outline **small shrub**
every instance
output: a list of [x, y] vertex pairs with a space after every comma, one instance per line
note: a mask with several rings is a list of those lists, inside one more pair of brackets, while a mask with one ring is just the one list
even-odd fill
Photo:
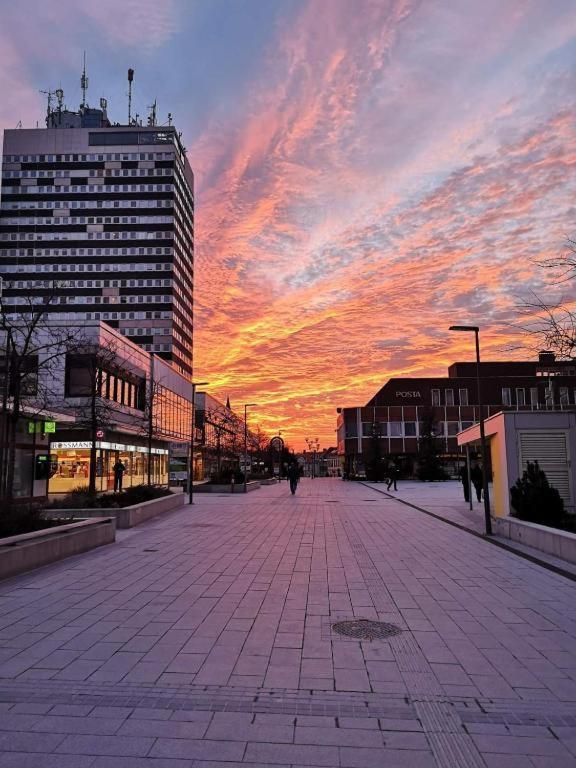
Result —
[[557, 489], [550, 485], [545, 473], [536, 462], [527, 462], [527, 467], [522, 476], [510, 490], [512, 511], [511, 515], [525, 521], [560, 529], [574, 530], [574, 522], [571, 516], [566, 514], [563, 501]]
[[41, 508], [37, 505], [21, 505], [15, 504], [6, 509], [3, 509], [0, 518], [0, 538], [9, 537], [32, 532], [60, 524], [60, 521], [55, 521], [43, 519], [40, 515]]
[[100, 494], [89, 494], [87, 487], [81, 486], [75, 489], [62, 498], [54, 500], [48, 507], [54, 509], [83, 509], [106, 508], [120, 508], [130, 506], [170, 495], [170, 491], [164, 487], [143, 485], [130, 487], [118, 493]]

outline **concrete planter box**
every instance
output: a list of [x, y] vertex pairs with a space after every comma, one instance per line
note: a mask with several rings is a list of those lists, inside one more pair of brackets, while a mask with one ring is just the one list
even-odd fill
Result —
[[[222, 484], [213, 484], [205, 483], [205, 484], [194, 486], [194, 494], [201, 493], [244, 493], [244, 488], [243, 483], [235, 483], [233, 491], [230, 483]], [[262, 482], [258, 481], [251, 481], [247, 483], [246, 491], [250, 492], [260, 488]]]
[[576, 534], [528, 522], [511, 517], [498, 518], [493, 516], [492, 521], [494, 534], [501, 536], [557, 557], [566, 561], [576, 564]]
[[265, 486], [278, 484], [279, 480], [275, 478], [268, 478], [259, 481], [261, 485]]
[[116, 521], [116, 527], [120, 529], [131, 528], [159, 515], [182, 507], [185, 502], [185, 495], [182, 491], [161, 498], [122, 508], [63, 509], [53, 510], [45, 510], [42, 514], [47, 517], [55, 518], [64, 517], [98, 518], [104, 516], [114, 517]]
[[4, 579], [92, 549], [115, 541], [116, 520], [112, 517], [108, 516], [90, 520], [83, 520], [52, 528], [11, 537], [0, 539], [0, 579]]

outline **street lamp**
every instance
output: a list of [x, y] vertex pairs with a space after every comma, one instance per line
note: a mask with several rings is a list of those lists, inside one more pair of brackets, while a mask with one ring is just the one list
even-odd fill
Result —
[[463, 332], [473, 332], [475, 336], [476, 360], [477, 395], [479, 414], [479, 421], [483, 468], [483, 484], [484, 504], [485, 526], [485, 532], [487, 536], [492, 535], [492, 530], [488, 481], [488, 451], [485, 432], [484, 417], [484, 412], [481, 395], [480, 368], [479, 326], [454, 325], [449, 328], [450, 331]]
[[194, 504], [193, 495], [193, 481], [194, 459], [195, 433], [195, 396], [197, 387], [202, 386], [207, 386], [209, 382], [191, 382], [192, 390], [191, 421], [190, 451], [188, 484], [189, 496], [189, 504]]
[[313, 452], [313, 461], [311, 475], [311, 479], [314, 479], [315, 475], [316, 461], [316, 452], [319, 451], [320, 445], [318, 438], [313, 439], [309, 438], [305, 438], [309, 450]]
[[253, 403], [249, 403], [244, 405], [244, 474], [244, 492], [247, 493], [247, 436], [248, 432], [247, 427], [247, 409], [250, 407], [254, 407], [258, 404]]

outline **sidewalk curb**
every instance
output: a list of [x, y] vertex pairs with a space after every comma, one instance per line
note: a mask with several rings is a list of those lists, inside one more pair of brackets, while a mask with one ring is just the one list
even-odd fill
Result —
[[528, 561], [538, 565], [570, 580], [576, 582], [576, 573], [569, 571], [516, 548], [503, 542], [501, 539], [497, 539], [475, 531], [461, 524], [443, 517], [437, 514], [403, 499], [397, 496], [392, 495], [383, 490], [376, 488], [359, 480], [359, 484], [368, 488], [415, 510], [423, 513], [433, 518], [463, 531], [495, 546], [510, 552]]

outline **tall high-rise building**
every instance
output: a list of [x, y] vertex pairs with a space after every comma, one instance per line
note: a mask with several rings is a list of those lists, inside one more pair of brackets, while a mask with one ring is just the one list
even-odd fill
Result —
[[84, 320], [102, 320], [147, 350], [162, 357], [187, 376], [192, 376], [192, 355], [194, 236], [193, 173], [174, 125], [156, 126], [155, 106], [146, 126], [133, 119], [128, 125], [110, 124], [103, 98], [99, 109], [89, 108], [84, 101], [77, 113], [63, 108], [59, 91], [57, 109], [49, 106], [45, 128], [8, 130], [4, 131], [0, 221], [0, 274], [3, 278], [3, 302], [17, 311], [52, 294], [50, 313], [74, 323]]

